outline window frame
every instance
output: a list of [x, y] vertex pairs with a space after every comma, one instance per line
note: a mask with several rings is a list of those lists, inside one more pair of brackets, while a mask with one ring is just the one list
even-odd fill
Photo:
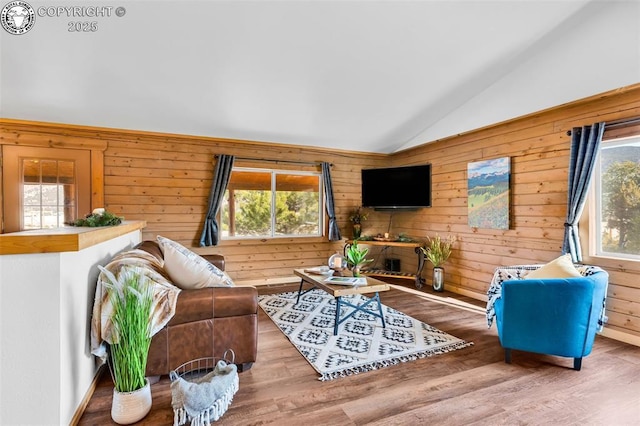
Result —
[[[0, 184], [4, 189], [5, 185], [7, 162], [2, 153], [5, 145], [22, 147], [51, 148], [54, 140], [56, 149], [75, 150], [84, 150], [90, 152], [90, 210], [100, 207], [105, 207], [105, 191], [104, 187], [105, 153], [109, 144], [105, 136], [101, 136], [104, 129], [100, 128], [93, 128], [63, 124], [46, 123], [27, 120], [19, 120], [0, 118], [0, 122], [6, 131], [4, 139], [0, 140], [0, 160], [2, 164], [2, 173], [0, 173]], [[0, 192], [0, 222], [1, 226], [0, 233], [16, 232], [8, 230], [6, 225], [7, 215], [16, 214], [13, 210], [14, 206], [6, 206], [6, 196]], [[81, 134], [70, 135], [75, 131]], [[93, 131], [89, 135], [87, 128]]]
[[[222, 218], [225, 202], [223, 202], [218, 213], [218, 222], [220, 225], [220, 240], [224, 241], [255, 240], [293, 238], [298, 239], [321, 238], [326, 235], [327, 225], [324, 191], [324, 185], [321, 172], [296, 169], [285, 169], [243, 166], [234, 166], [231, 173], [238, 172], [265, 173], [270, 174], [271, 195], [270, 234], [256, 235], [229, 236], [224, 234], [222, 230], [223, 220]], [[316, 176], [318, 179], [318, 234], [306, 234], [296, 235], [292, 234], [282, 235], [275, 234], [276, 224], [275, 206], [277, 193], [276, 189], [277, 175], [286, 175], [284, 174], [302, 176]], [[226, 198], [226, 192], [230, 189], [225, 189], [225, 200]]]
[[82, 150], [25, 146], [17, 146], [3, 145], [2, 152], [4, 166], [2, 171], [3, 177], [3, 210], [4, 216], [3, 233], [18, 232], [25, 230], [42, 229], [45, 228], [24, 228], [23, 217], [23, 182], [19, 176], [22, 171], [22, 159], [29, 158], [34, 158], [52, 160], [67, 160], [74, 161], [75, 165], [76, 184], [75, 193], [76, 197], [75, 216], [80, 217], [87, 213], [91, 212], [92, 179], [91, 152], [87, 150]]
[[581, 220], [581, 224], [585, 224], [588, 231], [583, 237], [588, 241], [588, 259], [604, 259], [640, 263], [640, 254], [635, 255], [631, 254], [602, 251], [602, 206], [601, 202], [602, 198], [602, 172], [601, 168], [602, 154], [602, 149], [630, 145], [630, 140], [635, 140], [635, 143], [640, 144], [640, 131], [638, 133], [619, 135], [604, 136], [598, 152], [594, 171], [592, 184], [589, 191], [586, 213]]

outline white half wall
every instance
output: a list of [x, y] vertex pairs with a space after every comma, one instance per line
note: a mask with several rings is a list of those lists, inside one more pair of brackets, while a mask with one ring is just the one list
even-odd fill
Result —
[[0, 255], [0, 424], [40, 425], [45, 424], [69, 424], [91, 384], [97, 368], [89, 347], [90, 324], [96, 280], [98, 273], [97, 265], [103, 265], [118, 252], [130, 248], [141, 241], [141, 232], [137, 230], [76, 252], [14, 255]]

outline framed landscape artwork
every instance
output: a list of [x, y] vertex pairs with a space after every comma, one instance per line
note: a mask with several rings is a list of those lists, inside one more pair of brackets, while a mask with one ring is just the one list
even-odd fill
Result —
[[470, 227], [494, 229], [509, 229], [510, 156], [496, 159], [470, 163], [468, 165], [468, 223]]

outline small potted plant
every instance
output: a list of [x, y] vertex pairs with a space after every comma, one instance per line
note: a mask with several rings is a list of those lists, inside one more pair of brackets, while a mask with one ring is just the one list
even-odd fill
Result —
[[151, 394], [150, 385], [145, 376], [149, 348], [151, 341], [151, 322], [153, 295], [152, 288], [147, 279], [136, 267], [125, 267], [120, 270], [117, 277], [112, 272], [99, 265], [104, 277], [103, 282], [112, 305], [111, 323], [112, 331], [109, 363], [115, 387], [113, 397], [111, 414], [114, 421], [119, 424], [129, 424], [137, 422], [147, 415], [151, 407]]
[[357, 207], [357, 209], [350, 214], [349, 220], [351, 221], [353, 228], [353, 239], [357, 239], [360, 238], [361, 232], [361, 223], [367, 219], [367, 215], [363, 212], [361, 207]]
[[456, 237], [451, 235], [444, 239], [437, 235], [433, 238], [428, 238], [428, 243], [426, 247], [420, 247], [427, 260], [433, 264], [433, 289], [436, 291], [444, 291], [444, 270], [441, 266], [450, 256], [453, 244], [456, 242]]
[[348, 266], [352, 268], [352, 272], [354, 277], [360, 277], [361, 267], [373, 261], [373, 259], [366, 259], [368, 252], [368, 248], [360, 248], [357, 243], [357, 241], [353, 241], [347, 250], [346, 255]]

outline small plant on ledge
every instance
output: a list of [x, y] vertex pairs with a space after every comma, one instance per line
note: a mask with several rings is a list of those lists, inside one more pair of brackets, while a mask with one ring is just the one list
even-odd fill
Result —
[[362, 208], [361, 207], [357, 207], [357, 209], [351, 213], [349, 219], [352, 223], [353, 224], [361, 224], [361, 222], [367, 219], [367, 217], [366, 213], [362, 212]]
[[367, 215], [363, 212], [361, 207], [357, 207], [357, 209], [352, 212], [349, 218], [353, 226], [353, 238], [358, 239], [361, 234], [361, 223], [367, 219]]
[[68, 225], [80, 227], [96, 227], [113, 226], [121, 224], [124, 218], [116, 216], [112, 213], [108, 212], [103, 208], [98, 208], [93, 210], [93, 212], [84, 218], [78, 219], [72, 222], [68, 223]]

